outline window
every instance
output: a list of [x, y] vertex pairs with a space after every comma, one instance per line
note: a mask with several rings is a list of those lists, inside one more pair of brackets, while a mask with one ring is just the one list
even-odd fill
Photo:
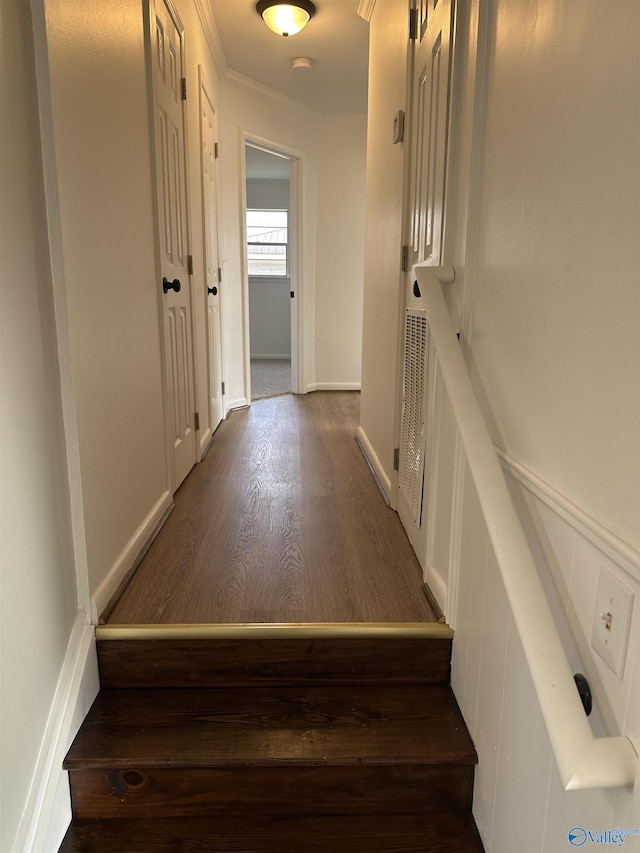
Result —
[[284, 210], [276, 210], [248, 209], [246, 213], [247, 219], [247, 243], [248, 275], [253, 276], [280, 276], [284, 277], [288, 275], [288, 212]]

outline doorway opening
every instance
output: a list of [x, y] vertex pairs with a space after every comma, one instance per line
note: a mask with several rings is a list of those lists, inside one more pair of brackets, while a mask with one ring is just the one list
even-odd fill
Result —
[[297, 249], [296, 160], [287, 154], [247, 139], [245, 143], [245, 249], [247, 298], [245, 319], [248, 345], [247, 399], [251, 401], [298, 392], [297, 373]]

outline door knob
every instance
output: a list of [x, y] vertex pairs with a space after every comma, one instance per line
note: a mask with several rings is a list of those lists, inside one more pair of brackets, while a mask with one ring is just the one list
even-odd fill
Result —
[[218, 292], [218, 290], [216, 286], [211, 286], [213, 287], [208, 287], [207, 290], [208, 294], [216, 296]]
[[177, 294], [181, 289], [181, 283], [179, 279], [175, 279], [171, 283], [165, 276], [162, 281], [163, 291], [165, 294], [170, 290], [174, 290]]

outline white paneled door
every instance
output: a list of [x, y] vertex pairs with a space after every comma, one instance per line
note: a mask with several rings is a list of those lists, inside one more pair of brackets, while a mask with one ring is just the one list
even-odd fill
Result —
[[183, 86], [183, 49], [181, 27], [172, 12], [162, 0], [157, 0], [152, 38], [156, 149], [156, 157], [161, 280], [158, 284], [162, 289], [165, 343], [165, 375], [172, 445], [173, 487], [175, 491], [197, 461], [197, 440], [195, 418], [195, 394], [191, 291], [188, 258], [188, 237]]
[[217, 140], [216, 115], [204, 81], [201, 75], [200, 85], [202, 190], [203, 194], [204, 222], [205, 267], [206, 277], [208, 364], [208, 383], [211, 432], [215, 430], [223, 418], [221, 323], [220, 308], [220, 289], [218, 227], [216, 148]]
[[415, 263], [428, 262], [438, 266], [442, 259], [450, 74], [452, 0], [419, 0], [415, 14], [415, 45], [412, 86], [413, 96], [411, 122], [410, 232], [408, 244], [406, 315], [404, 319], [403, 394], [398, 469], [398, 511], [422, 566], [426, 567], [426, 500], [429, 484], [428, 414], [433, 405], [430, 389], [433, 375], [433, 359], [430, 350], [427, 319], [418, 294], [414, 293], [410, 270]]
[[451, 0], [420, 0], [417, 18], [417, 36], [413, 75], [413, 124], [411, 185], [412, 199], [411, 219], [412, 227], [409, 266], [419, 262], [441, 263], [444, 216], [445, 181], [450, 78], [450, 53], [452, 10]]

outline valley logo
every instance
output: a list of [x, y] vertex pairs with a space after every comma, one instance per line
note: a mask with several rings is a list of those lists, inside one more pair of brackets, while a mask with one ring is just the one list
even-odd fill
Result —
[[619, 828], [601, 831], [603, 832], [587, 830], [581, 827], [575, 827], [568, 831], [567, 837], [570, 844], [575, 847], [581, 847], [587, 843], [594, 844], [611, 844], [622, 847], [628, 835], [640, 836], [640, 829], [631, 829], [623, 830]]

